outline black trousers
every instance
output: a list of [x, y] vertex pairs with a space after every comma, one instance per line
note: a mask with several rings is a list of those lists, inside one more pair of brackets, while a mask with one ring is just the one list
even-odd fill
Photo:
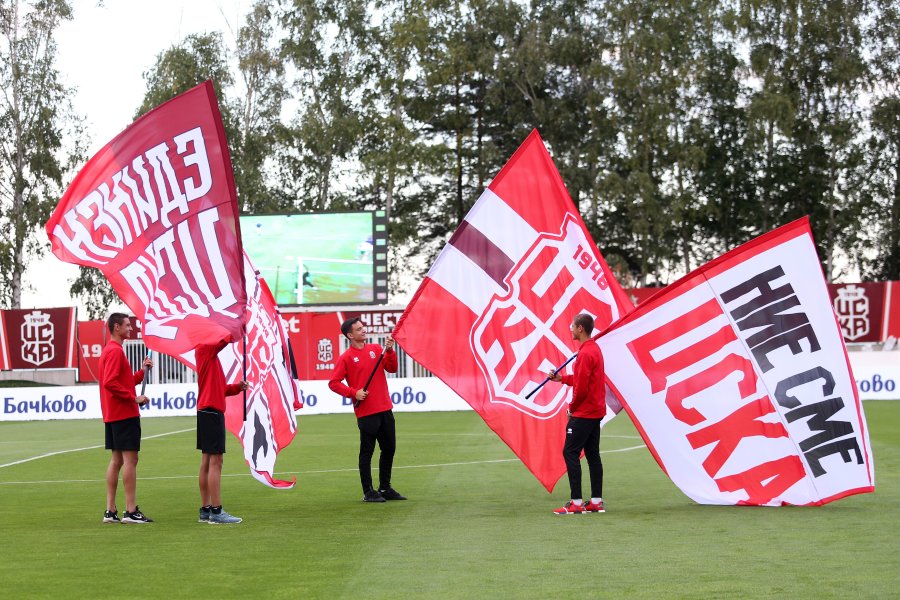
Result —
[[589, 469], [591, 484], [591, 497], [602, 498], [602, 491], [603, 469], [599, 451], [599, 446], [601, 429], [600, 427], [601, 419], [591, 419], [575, 417], [570, 417], [567, 424], [567, 431], [563, 454], [566, 465], [572, 499], [582, 499], [582, 472], [580, 460], [580, 453], [584, 450]]
[[359, 469], [362, 487], [364, 492], [372, 489], [371, 461], [377, 441], [380, 450], [379, 469], [379, 489], [385, 489], [391, 486], [391, 474], [396, 445], [395, 420], [392, 410], [357, 418], [358, 427], [360, 431]]

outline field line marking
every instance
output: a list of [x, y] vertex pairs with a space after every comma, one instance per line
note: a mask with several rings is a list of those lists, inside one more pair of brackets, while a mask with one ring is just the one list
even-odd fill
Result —
[[[29, 462], [43, 458], [74, 452], [104, 448], [106, 444], [57, 451], [36, 456], [0, 465], [0, 468], [3, 468]], [[195, 430], [195, 428], [186, 429], [143, 437], [142, 435], [142, 440], [152, 439], [175, 434], [183, 433]]]
[[[394, 466], [393, 469], [412, 469], [501, 463], [520, 462], [518, 458], [472, 461], [415, 465], [408, 465]], [[77, 480], [48, 480], [0, 482], [0, 485], [62, 483], [95, 483], [105, 481], [102, 479], [81, 479]], [[352, 468], [330, 469], [325, 470], [277, 472], [273, 475], [302, 475], [358, 472], [358, 467]], [[139, 481], [181, 479], [196, 479], [196, 474], [185, 475], [163, 476], [137, 477]], [[604, 451], [603, 453], [615, 453], [629, 451], [646, 447], [643, 444], [629, 447]], [[223, 473], [221, 477], [250, 477], [249, 473], [237, 473], [227, 474]], [[182, 433], [193, 429], [156, 435], [151, 437], [160, 437], [177, 433]], [[378, 468], [373, 466], [374, 470]]]

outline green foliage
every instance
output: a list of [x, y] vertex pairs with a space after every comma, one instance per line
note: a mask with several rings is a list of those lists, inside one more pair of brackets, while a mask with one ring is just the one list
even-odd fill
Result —
[[804, 215], [810, 215], [826, 278], [842, 278], [845, 258], [871, 278], [900, 278], [900, 9], [891, 0], [751, 0], [747, 2], [702, 0], [544, 0], [540, 2], [457, 0], [255, 0], [230, 49], [218, 33], [190, 36], [162, 53], [146, 76], [148, 91], [140, 113], [209, 77], [215, 80], [230, 142], [240, 205], [250, 213], [370, 209], [384, 210], [389, 218], [391, 285], [395, 293], [426, 268], [494, 175], [533, 127], [540, 131], [591, 233], [624, 286], [663, 284], [753, 237]]
[[0, 2], [0, 135], [0, 306], [19, 307], [21, 301], [22, 277], [29, 260], [44, 253], [43, 235], [38, 228], [45, 223], [61, 193], [64, 175], [80, 159], [83, 149], [79, 120], [73, 116], [69, 100], [71, 91], [63, 86], [55, 66], [56, 47], [53, 36], [60, 23], [71, 18], [71, 7], [64, 1], [27, 2], [16, 0]]
[[266, 162], [278, 137], [282, 104], [287, 95], [284, 79], [284, 67], [273, 44], [276, 17], [266, 1], [257, 0], [250, 9], [244, 25], [239, 29], [237, 43], [238, 68], [244, 92], [237, 101], [238, 122], [231, 145], [236, 184], [242, 209], [249, 212], [270, 212], [279, 210], [267, 181]]

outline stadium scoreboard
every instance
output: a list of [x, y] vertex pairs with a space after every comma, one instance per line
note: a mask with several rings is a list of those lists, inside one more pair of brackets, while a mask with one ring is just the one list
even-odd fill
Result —
[[387, 269], [387, 220], [384, 210], [347, 212], [299, 214], [243, 215], [240, 219], [243, 243], [248, 255], [267, 283], [280, 306], [297, 306], [367, 304], [385, 304], [388, 298]]

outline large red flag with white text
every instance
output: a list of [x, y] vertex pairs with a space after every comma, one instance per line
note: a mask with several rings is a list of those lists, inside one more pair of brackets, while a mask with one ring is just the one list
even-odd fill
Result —
[[100, 269], [127, 306], [141, 321], [144, 341], [151, 349], [175, 355], [188, 351], [200, 343], [240, 339], [246, 303], [238, 212], [233, 175], [221, 118], [211, 82], [206, 82], [143, 115], [92, 157], [69, 186], [46, 226], [53, 253], [63, 261]]
[[605, 359], [608, 382], [617, 392], [659, 465], [685, 494], [702, 504], [820, 505], [848, 495], [874, 491], [874, 464], [865, 420], [840, 328], [831, 303], [806, 217], [753, 240], [698, 269], [641, 305], [597, 339]]
[[[244, 421], [244, 394], [229, 397], [226, 401], [226, 428], [241, 440], [245, 459], [250, 468], [251, 475], [269, 487], [284, 489], [293, 487], [297, 479], [281, 480], [274, 477], [277, 454], [291, 443], [297, 430], [294, 410], [300, 408], [299, 391], [284, 322], [269, 288], [248, 257], [244, 252], [244, 271], [247, 275], [248, 316], [246, 342], [246, 374], [244, 359], [244, 342], [240, 339], [223, 349], [218, 355], [228, 383], [239, 383], [245, 376], [250, 386], [247, 395], [247, 417]], [[176, 357], [191, 368], [196, 369], [194, 353], [193, 350]]]
[[[603, 329], [632, 307], [589, 235], [537, 131], [532, 132], [466, 216], [436, 260], [392, 333], [404, 350], [446, 383], [472, 406], [550, 492], [566, 469], [561, 453], [565, 438], [566, 406], [571, 400], [571, 388], [550, 383], [529, 398], [525, 397], [543, 381], [546, 372], [564, 363], [577, 349], [568, 329], [573, 317], [584, 311], [594, 316], [597, 329]], [[608, 393], [609, 418], [621, 408]]]
[[[211, 82], [206, 82], [145, 114], [102, 149], [85, 166], [70, 185], [46, 227], [55, 254], [64, 261], [99, 268], [142, 325], [142, 338], [149, 348], [174, 356], [195, 369], [193, 347], [227, 338], [232, 344], [218, 355], [230, 383], [244, 379], [243, 335], [246, 324], [248, 397], [246, 423], [242, 395], [227, 399], [226, 426], [241, 440], [252, 475], [270, 487], [289, 488], [295, 483], [273, 478], [276, 454], [290, 443], [296, 433], [295, 406], [300, 407], [281, 316], [264, 281], [256, 273], [242, 249], [233, 175], [221, 118]], [[255, 275], [245, 279], [245, 270]]]

